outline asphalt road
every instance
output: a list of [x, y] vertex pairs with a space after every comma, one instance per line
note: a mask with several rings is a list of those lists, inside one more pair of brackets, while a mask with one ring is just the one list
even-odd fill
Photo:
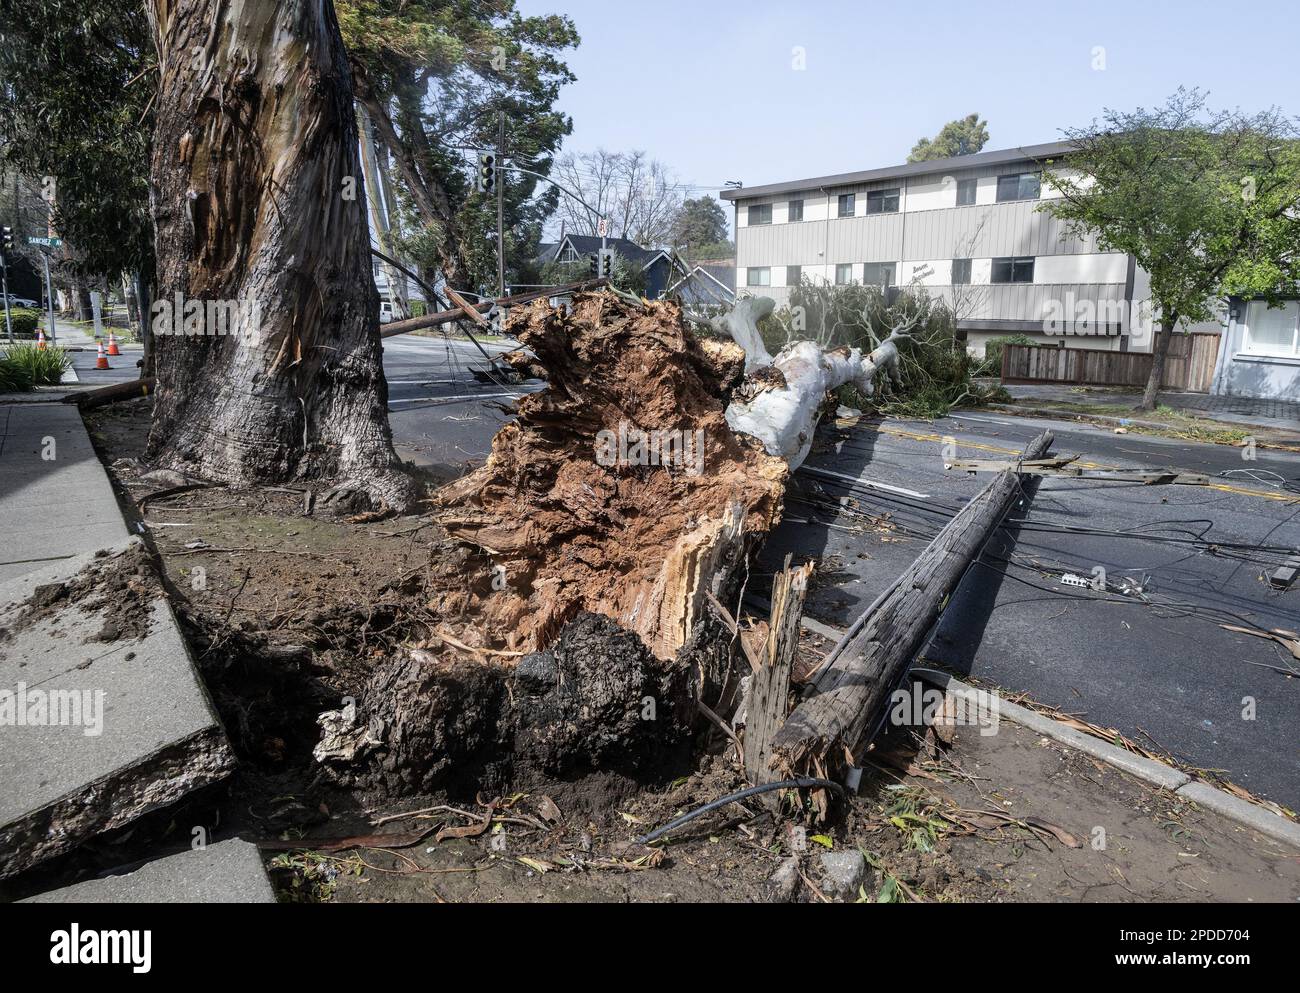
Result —
[[[398, 454], [404, 459], [443, 475], [458, 476], [487, 457], [493, 435], [512, 416], [506, 412], [514, 397], [543, 387], [540, 382], [518, 385], [492, 382], [474, 374], [488, 369], [489, 363], [469, 340], [401, 334], [384, 340], [384, 367], [389, 386], [390, 421]], [[488, 354], [498, 354], [519, 346], [511, 344], [483, 344]]]
[[[1280, 594], [1265, 581], [1265, 565], [1283, 558], [1281, 553], [1244, 552], [1247, 562], [1193, 540], [1300, 548], [1300, 496], [1242, 476], [1241, 468], [1300, 480], [1300, 455], [1263, 449], [1248, 463], [1232, 448], [1112, 432], [1074, 422], [1042, 421], [971, 413], [930, 422], [891, 421], [823, 432], [808, 465], [913, 491], [917, 496], [865, 489], [800, 471], [788, 495], [786, 520], [768, 542], [760, 565], [774, 569], [787, 551], [820, 560], [820, 577], [807, 612], [829, 623], [845, 626], [912, 561], [933, 532], [988, 479], [943, 469], [943, 436], [956, 440], [959, 458], [1003, 459], [1045, 427], [1056, 433], [1055, 451], [1109, 467], [1144, 469], [1180, 468], [1217, 477], [1212, 488], [1044, 478], [967, 574], [936, 630], [924, 657], [1117, 730], [1142, 744], [1154, 744], [1196, 767], [1218, 769], [1245, 788], [1294, 808], [1300, 806], [1300, 681], [1264, 666], [1300, 670], [1300, 663], [1275, 643], [1222, 629], [1222, 623], [1300, 630], [1300, 587]], [[1105, 595], [1062, 585], [1065, 571], [1091, 579], [1098, 565], [1113, 585], [1130, 578], [1141, 583], [1150, 604], [1122, 594]], [[805, 502], [856, 498], [860, 511], [888, 516], [885, 525]], [[1140, 533], [1144, 536], [1062, 532], [1059, 526]]]

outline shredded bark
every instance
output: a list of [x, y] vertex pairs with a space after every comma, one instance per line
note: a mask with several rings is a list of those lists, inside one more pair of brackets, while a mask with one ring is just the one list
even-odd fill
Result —
[[[443, 576], [448, 592], [428, 605], [435, 614], [455, 615], [473, 604], [477, 629], [451, 631], [461, 641], [477, 647], [529, 652], [546, 647], [581, 610], [602, 614], [641, 636], [655, 656], [669, 660], [689, 638], [716, 577], [730, 570], [779, 517], [787, 466], [727, 426], [724, 413], [730, 390], [738, 383], [744, 358], [736, 346], [716, 341], [702, 347], [671, 302], [649, 302], [634, 306], [612, 293], [577, 294], [569, 312], [541, 301], [512, 315], [509, 330], [533, 352], [548, 374], [549, 387], [519, 401], [519, 420], [498, 432], [486, 465], [435, 494], [441, 522], [452, 536], [479, 552], [483, 577], [496, 578], [496, 589], [452, 573]], [[695, 462], [669, 456], [654, 465], [653, 446], [635, 447], [637, 431], [702, 443]], [[619, 446], [617, 465], [601, 464], [602, 441]]]

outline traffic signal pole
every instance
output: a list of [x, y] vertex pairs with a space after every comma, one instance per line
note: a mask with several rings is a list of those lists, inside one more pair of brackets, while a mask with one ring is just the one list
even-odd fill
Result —
[[10, 305], [7, 286], [7, 258], [5, 253], [0, 253], [0, 279], [4, 300], [4, 312], [8, 343], [13, 346], [14, 342], [10, 310]]
[[0, 290], [3, 294], [6, 330], [8, 343], [13, 346], [14, 341], [7, 284], [7, 257], [13, 245], [12, 228], [5, 225], [2, 230], [2, 242], [0, 242]]
[[43, 263], [49, 314], [49, 338], [51, 345], [57, 341], [55, 321], [55, 301], [53, 293], [48, 256], [45, 252], [40, 252]]

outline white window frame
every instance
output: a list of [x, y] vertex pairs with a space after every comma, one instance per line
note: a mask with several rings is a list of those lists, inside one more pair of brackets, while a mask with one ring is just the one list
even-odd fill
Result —
[[1289, 359], [1300, 359], [1300, 302], [1292, 300], [1285, 302], [1283, 312], [1292, 314], [1292, 341], [1290, 351], [1280, 350], [1279, 346], [1271, 344], [1256, 344], [1252, 330], [1255, 323], [1254, 315], [1268, 310], [1268, 302], [1261, 300], [1247, 301], [1245, 332], [1243, 343], [1243, 350], [1246, 354], [1254, 356]]
[[[835, 266], [834, 279], [834, 284], [839, 286], [850, 285], [854, 282], [854, 265], [851, 263], [837, 263]], [[843, 269], [848, 269], [848, 280], [841, 281], [840, 276]]]
[[[771, 267], [747, 267], [746, 272], [746, 286], [763, 288], [771, 286]], [[756, 281], [756, 277], [763, 275], [765, 280]]]

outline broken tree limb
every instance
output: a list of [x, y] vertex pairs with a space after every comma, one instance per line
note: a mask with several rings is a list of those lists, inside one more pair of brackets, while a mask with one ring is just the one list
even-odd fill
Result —
[[[783, 773], [823, 765], [839, 745], [857, 755], [887, 697], [921, 648], [948, 599], [1021, 488], [1020, 473], [1010, 468], [993, 479], [948, 524], [884, 595], [859, 618], [832, 652], [815, 683], [815, 694], [798, 706], [774, 738], [772, 764]], [[1046, 431], [1028, 443], [1021, 461], [1045, 457], [1053, 438]]]
[[727, 422], [733, 430], [759, 438], [768, 454], [783, 458], [794, 472], [803, 462], [811, 447], [823, 401], [829, 391], [851, 383], [868, 396], [874, 395], [876, 378], [879, 373], [896, 388], [901, 387], [897, 342], [910, 338], [906, 327], [899, 326], [870, 354], [843, 345], [826, 351], [812, 341], [797, 341], [786, 346], [775, 359], [769, 357], [755, 321], [771, 311], [771, 307], [746, 306], [756, 302], [750, 298], [740, 300], [729, 314], [712, 322], [716, 328], [727, 330], [746, 353], [746, 384], [726, 409]]
[[[494, 306], [501, 307], [518, 306], [552, 296], [564, 296], [575, 292], [598, 289], [608, 281], [601, 279], [583, 281], [543, 288], [502, 298], [496, 301], [485, 301], [476, 305], [470, 303], [470, 308], [480, 314], [484, 314]], [[459, 306], [455, 308], [391, 323], [381, 329], [381, 339], [430, 328], [464, 319], [466, 315]]]
[[84, 392], [71, 394], [63, 398], [62, 402], [75, 404], [83, 410], [93, 409], [97, 407], [116, 402], [148, 396], [155, 390], [156, 379], [151, 377], [112, 385]]
[[760, 667], [752, 674], [746, 702], [744, 766], [750, 784], [760, 784], [774, 780], [769, 763], [773, 738], [786, 720], [789, 710], [791, 673], [799, 642], [802, 611], [812, 567], [810, 563], [792, 571], [788, 554], [783, 571], [775, 577], [772, 593], [772, 604], [766, 649], [762, 654]]

